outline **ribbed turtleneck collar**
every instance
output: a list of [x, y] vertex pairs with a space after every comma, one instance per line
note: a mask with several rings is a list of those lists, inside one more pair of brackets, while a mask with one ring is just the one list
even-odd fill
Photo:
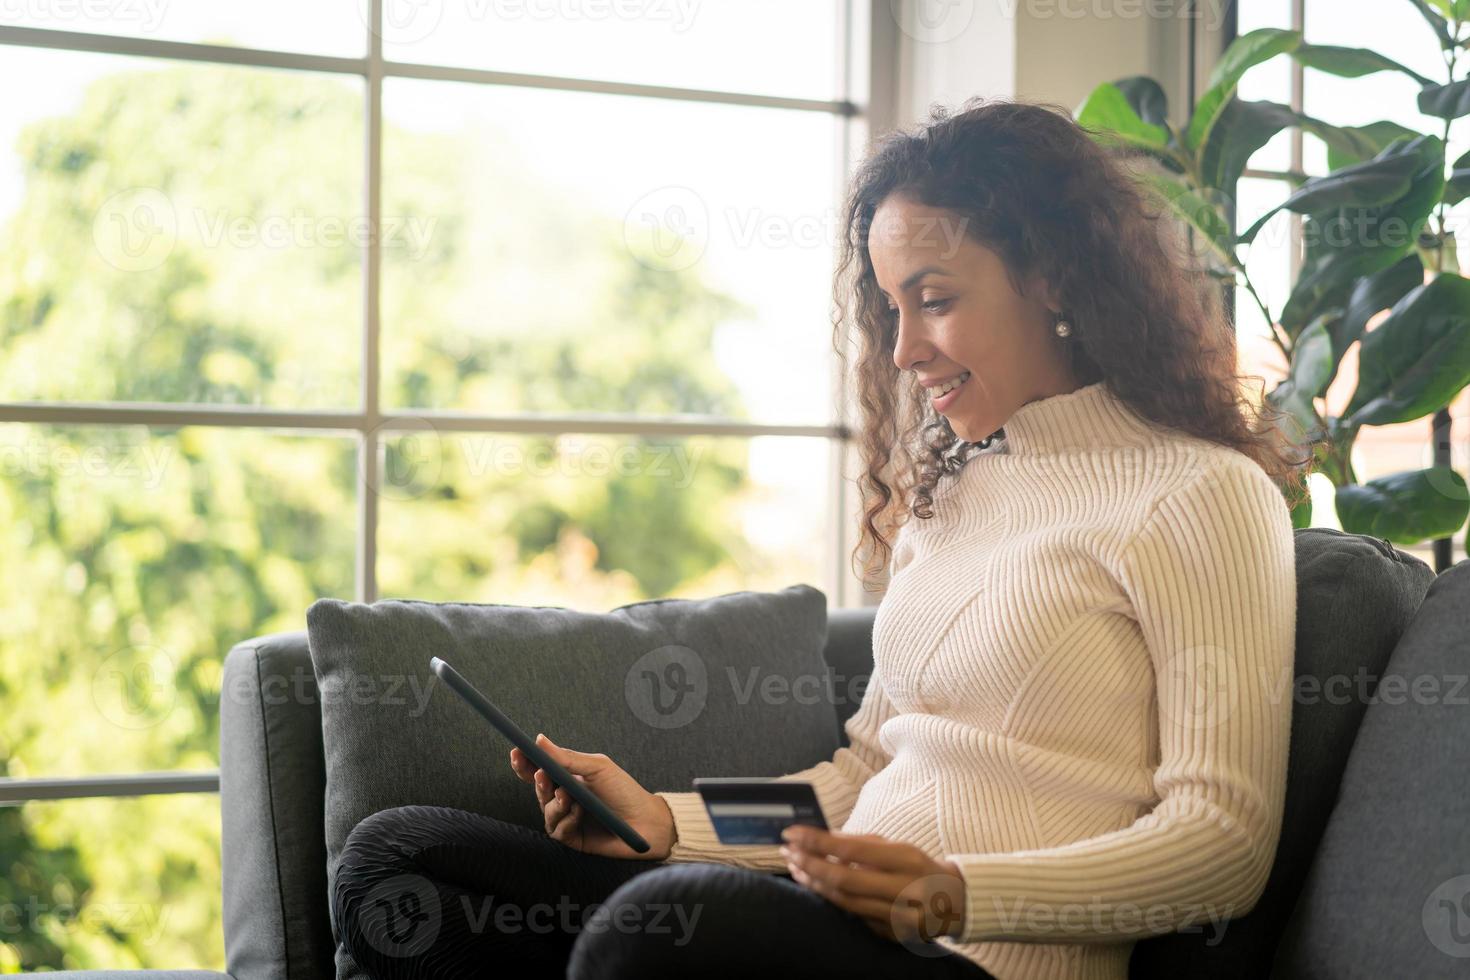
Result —
[[1114, 448], [1147, 444], [1156, 434], [1153, 425], [1136, 414], [1100, 380], [1066, 393], [1044, 397], [1021, 405], [1002, 426], [1003, 439], [998, 441], [995, 451], [1015, 455], [1037, 455], [1072, 450]]

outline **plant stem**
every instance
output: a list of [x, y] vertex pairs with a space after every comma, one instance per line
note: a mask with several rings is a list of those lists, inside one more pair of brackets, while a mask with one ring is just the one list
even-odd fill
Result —
[[1247, 290], [1255, 301], [1263, 316], [1270, 332], [1272, 339], [1281, 351], [1286, 360], [1288, 367], [1291, 362], [1291, 351], [1283, 341], [1277, 331], [1277, 327], [1268, 308], [1254, 287], [1243, 264], [1237, 267]]

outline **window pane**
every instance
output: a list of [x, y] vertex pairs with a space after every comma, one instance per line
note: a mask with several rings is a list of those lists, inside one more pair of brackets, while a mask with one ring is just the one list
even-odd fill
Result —
[[585, 436], [442, 435], [427, 427], [389, 442], [380, 492], [379, 581], [383, 596], [437, 600], [562, 605], [593, 612], [648, 598], [701, 597], [741, 590], [772, 590], [804, 582], [830, 593], [826, 561], [828, 440], [790, 437], [662, 439]]
[[0, 24], [147, 39], [218, 44], [350, 57], [366, 54], [365, 0], [301, 3], [296, 0], [58, 0], [9, 0], [0, 4]]
[[228, 403], [310, 408], [356, 405], [359, 390], [361, 315], [362, 82], [328, 76], [6, 47], [0, 66], [0, 90], [26, 92], [26, 98], [0, 100], [0, 384], [0, 400], [102, 400]]
[[[1291, 58], [1278, 56], [1248, 70], [1242, 79], [1237, 90], [1238, 97], [1246, 101], [1270, 101], [1291, 105]], [[1241, 36], [1262, 28], [1291, 29], [1290, 0], [1239, 0], [1236, 33]], [[1256, 169], [1283, 171], [1290, 169], [1292, 128], [1278, 133], [1250, 158], [1249, 166]]]
[[837, 119], [820, 113], [691, 104], [648, 99], [390, 80], [385, 89], [385, 209], [418, 235], [385, 254], [383, 298], [384, 403], [498, 413], [566, 411], [711, 414], [785, 422], [830, 422], [831, 273], [836, 242]]
[[347, 439], [199, 428], [151, 434], [143, 428], [61, 427], [0, 424], [0, 528], [6, 560], [0, 563], [0, 753], [13, 777], [67, 776], [151, 770], [204, 769], [217, 765], [219, 679], [224, 654], [233, 644], [267, 631], [300, 628], [308, 604], [319, 596], [353, 594], [355, 444]]
[[0, 908], [6, 912], [0, 935], [0, 973], [46, 969], [224, 969], [221, 899], [219, 798], [213, 794], [181, 794], [133, 798], [69, 800], [0, 807], [0, 852], [6, 860], [6, 873], [0, 876]]
[[[1249, 245], [1242, 248], [1246, 269], [1251, 281], [1274, 320], [1280, 313], [1290, 293], [1291, 213], [1279, 211], [1269, 219]], [[1273, 371], [1280, 372], [1280, 351], [1271, 340], [1270, 326], [1252, 294], [1242, 286], [1236, 286], [1235, 305], [1242, 368], [1251, 371], [1260, 371], [1268, 365], [1279, 365]], [[1236, 234], [1253, 225], [1265, 212], [1281, 203], [1291, 192], [1290, 185], [1282, 181], [1243, 177], [1237, 184]]]
[[[1411, 4], [1385, 4], [1378, 0], [1311, 0], [1306, 7], [1305, 37], [1310, 43], [1371, 49], [1443, 84], [1449, 78], [1433, 31]], [[1443, 121], [1419, 112], [1416, 100], [1421, 85], [1400, 71], [1386, 71], [1356, 79], [1343, 78], [1308, 68], [1305, 81], [1305, 106], [1307, 113], [1337, 125], [1362, 125], [1386, 119], [1420, 132], [1443, 135]], [[1308, 141], [1309, 173], [1327, 173], [1326, 145], [1313, 136]], [[1448, 158], [1453, 160], [1470, 148], [1464, 125], [1453, 129]]]
[[601, 3], [560, 0], [487, 0], [441, 3], [418, 0], [384, 0], [384, 55], [391, 60], [637, 83], [825, 99], [836, 97], [839, 0], [743, 0], [708, 3], [694, 0], [622, 0]]

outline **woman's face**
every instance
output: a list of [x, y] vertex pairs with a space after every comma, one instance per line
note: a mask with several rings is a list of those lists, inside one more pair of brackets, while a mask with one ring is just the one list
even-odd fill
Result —
[[962, 440], [977, 442], [1002, 427], [1013, 412], [1025, 403], [1078, 388], [1060, 339], [1054, 332], [1055, 315], [1045, 283], [1034, 279], [1024, 297], [1013, 290], [1000, 255], [966, 236], [963, 217], [928, 207], [896, 194], [886, 199], [876, 211], [867, 246], [878, 284], [898, 325], [893, 357], [898, 369], [912, 371], [926, 385], [968, 376], [958, 388], [938, 398], [942, 385], [927, 387], [932, 403]]

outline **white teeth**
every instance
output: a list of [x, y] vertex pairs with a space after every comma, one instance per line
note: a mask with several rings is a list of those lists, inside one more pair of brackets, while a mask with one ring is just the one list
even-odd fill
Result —
[[933, 389], [933, 398], [937, 399], [958, 387], [962, 383], [969, 378], [970, 372], [966, 372], [954, 380], [944, 384]]

